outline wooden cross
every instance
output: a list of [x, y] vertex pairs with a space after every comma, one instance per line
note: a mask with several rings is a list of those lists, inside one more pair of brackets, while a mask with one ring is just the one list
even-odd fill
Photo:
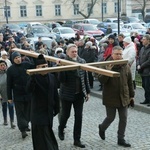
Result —
[[[118, 77], [121, 75], [117, 72], [116, 72], [100, 68], [97, 67], [100, 67], [105, 66], [109, 64], [115, 65], [120, 64], [127, 64], [128, 62], [128, 60], [117, 60], [101, 62], [89, 63], [82, 64], [75, 62], [70, 61], [58, 58], [57, 58], [50, 56], [44, 55], [45, 59], [48, 61], [55, 62], [59, 60], [59, 61], [62, 66], [53, 67], [43, 68], [35, 69], [31, 69], [27, 70], [27, 74], [31, 75], [34, 74], [44, 72], [46, 73], [51, 72], [57, 72], [71, 70], [81, 69], [84, 70], [99, 74], [105, 75], [111, 77]], [[16, 51], [20, 53], [21, 54], [32, 57], [37, 58], [39, 54], [31, 51], [24, 50], [16, 48], [14, 48], [13, 51]]]

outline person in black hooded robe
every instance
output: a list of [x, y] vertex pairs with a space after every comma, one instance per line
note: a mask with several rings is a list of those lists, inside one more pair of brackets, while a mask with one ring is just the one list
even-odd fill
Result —
[[[39, 73], [41, 74], [37, 74], [31, 75], [27, 83], [27, 90], [32, 93], [31, 106], [31, 121], [32, 133], [33, 149], [36, 150], [59, 150], [58, 145], [54, 134], [52, 129], [53, 125], [53, 117], [58, 114], [59, 110], [59, 100], [58, 95], [57, 86], [54, 75], [53, 75], [49, 73]], [[41, 53], [35, 61], [36, 68], [44, 68], [48, 67], [48, 65], [43, 55]]]

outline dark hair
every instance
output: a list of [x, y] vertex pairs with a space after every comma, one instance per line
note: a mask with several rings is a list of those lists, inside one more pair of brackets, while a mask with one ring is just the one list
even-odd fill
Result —
[[0, 64], [3, 63], [5, 63], [6, 67], [7, 65], [7, 64], [4, 60], [0, 60]]

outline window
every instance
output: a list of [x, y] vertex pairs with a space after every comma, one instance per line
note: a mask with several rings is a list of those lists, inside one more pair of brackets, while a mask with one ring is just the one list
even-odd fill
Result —
[[118, 11], [118, 3], [116, 1], [114, 4], [114, 12], [117, 13]]
[[88, 14], [91, 13], [89, 14], [93, 14], [93, 9], [91, 10], [92, 5], [93, 4], [89, 3], [87, 5], [87, 10]]
[[27, 11], [26, 6], [20, 6], [20, 16], [23, 17], [27, 17]]
[[[6, 17], [11, 17], [10, 6], [7, 6], [7, 8], [5, 7], [4, 11], [5, 17], [8, 16]], [[7, 9], [7, 14], [6, 12]]]
[[42, 6], [40, 5], [36, 5], [36, 16], [42, 16]]
[[79, 13], [79, 4], [75, 4], [74, 7], [74, 15], [78, 15]]
[[102, 3], [103, 13], [106, 14], [107, 12], [107, 3]]
[[55, 5], [55, 14], [56, 16], [60, 16], [61, 14], [61, 6], [59, 5]]

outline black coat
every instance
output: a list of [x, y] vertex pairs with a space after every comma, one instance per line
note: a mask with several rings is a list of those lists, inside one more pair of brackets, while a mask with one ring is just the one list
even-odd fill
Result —
[[85, 48], [80, 56], [82, 58], [87, 62], [85, 63], [91, 63], [95, 61], [96, 55], [96, 49], [86, 48]]
[[54, 75], [49, 73], [49, 74], [43, 76], [38, 74], [30, 77], [27, 84], [27, 91], [32, 93], [31, 106], [31, 120], [32, 124], [37, 125], [50, 125], [52, 128], [53, 116], [55, 116], [59, 111], [59, 100], [57, 88], [56, 80]]
[[[26, 72], [27, 69], [29, 69], [33, 68], [33, 65], [31, 63], [25, 62], [20, 63], [22, 64], [16, 64], [14, 63], [13, 65], [8, 68], [7, 73], [7, 92], [8, 100], [12, 100], [13, 99], [15, 101], [26, 101], [30, 100], [30, 95], [26, 90], [26, 86], [28, 75]], [[13, 95], [12, 93], [13, 91]]]
[[150, 43], [147, 47], [143, 46], [140, 51], [139, 56], [137, 62], [137, 66], [140, 65], [141, 67], [141, 69], [137, 71], [139, 72], [141, 76], [150, 76]]
[[[76, 90], [76, 80], [79, 80], [79, 85], [80, 85], [79, 87], [81, 91], [81, 92], [83, 95], [83, 97], [86, 97], [90, 92], [90, 88], [89, 84], [88, 75], [86, 71], [79, 69], [81, 70], [76, 70], [60, 72], [58, 76], [60, 83], [60, 97], [62, 100], [73, 101], [74, 101]], [[81, 57], [77, 57], [77, 61], [75, 62], [81, 63], [85, 63], [85, 60], [80, 58]], [[66, 60], [74, 61], [72, 60], [68, 57], [66, 57]]]

